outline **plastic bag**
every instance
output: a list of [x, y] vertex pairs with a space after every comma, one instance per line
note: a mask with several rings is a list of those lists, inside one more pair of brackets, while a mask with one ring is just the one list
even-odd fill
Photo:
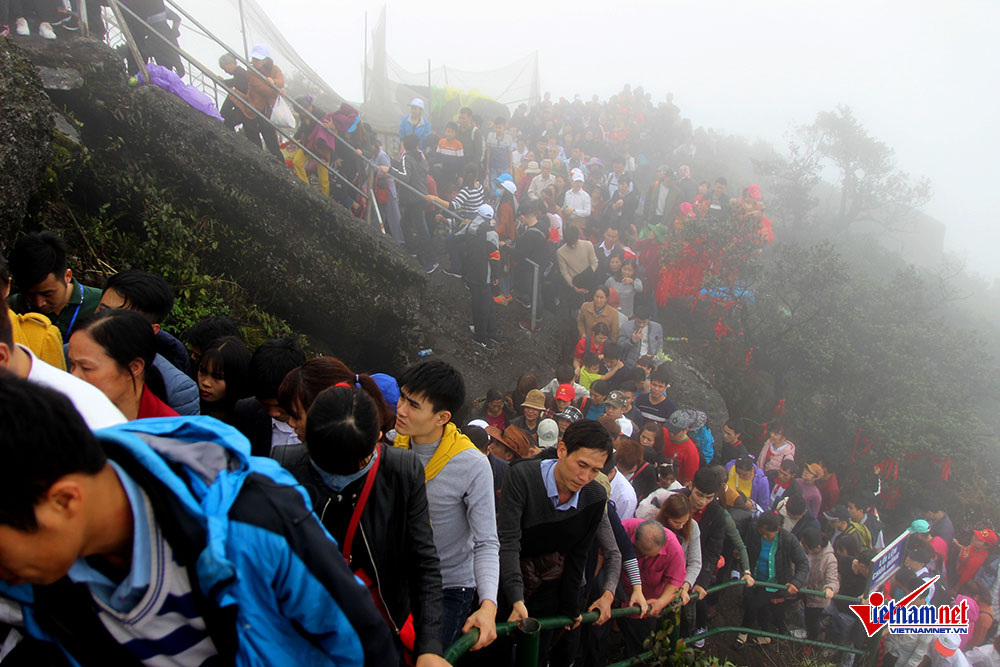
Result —
[[276, 126], [281, 128], [294, 129], [297, 125], [293, 114], [289, 106], [285, 100], [284, 96], [279, 95], [272, 109], [270, 116], [271, 122]]

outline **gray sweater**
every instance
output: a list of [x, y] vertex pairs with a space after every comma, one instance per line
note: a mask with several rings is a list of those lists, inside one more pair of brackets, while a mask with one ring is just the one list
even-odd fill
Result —
[[[476, 449], [461, 452], [452, 458], [436, 476], [427, 483], [426, 491], [434, 539], [440, 561], [443, 588], [476, 587], [480, 599], [496, 602], [499, 583], [499, 544], [497, 532], [492, 473], [488, 459]], [[426, 468], [439, 443], [426, 445], [413, 444], [412, 449]]]

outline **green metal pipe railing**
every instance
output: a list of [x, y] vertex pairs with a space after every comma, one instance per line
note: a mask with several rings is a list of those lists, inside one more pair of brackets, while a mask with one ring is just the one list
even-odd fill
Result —
[[[517, 633], [524, 665], [533, 665], [537, 663], [539, 632], [543, 630], [558, 629], [572, 626], [576, 620], [565, 616], [537, 619], [528, 618], [517, 622], [498, 623], [496, 627], [498, 638]], [[726, 632], [739, 632], [769, 637], [825, 648], [863, 655], [867, 652], [863, 649], [849, 648], [815, 640], [804, 639], [758, 630], [733, 626], [721, 626], [683, 640], [687, 642], [698, 640]], [[448, 662], [453, 663], [465, 655], [479, 639], [479, 630], [473, 627], [446, 650], [444, 657]], [[608, 667], [622, 667], [626, 665], [641, 665], [654, 654], [650, 651], [614, 664]], [[746, 587], [744, 580], [731, 580], [709, 588], [705, 594], [712, 594], [732, 587]], [[639, 606], [611, 609], [611, 619], [633, 616], [640, 612]], [[600, 617], [599, 612], [587, 612], [581, 615], [581, 624], [595, 623]], [[798, 594], [815, 597], [826, 597], [825, 592], [807, 589], [799, 589]], [[833, 595], [832, 600], [859, 602], [859, 597]], [[766, 589], [781, 590], [785, 588], [764, 583], [754, 585]], [[679, 598], [660, 614], [676, 610]], [[679, 638], [679, 625], [676, 625], [672, 641], [675, 645]], [[691, 594], [691, 600], [697, 599], [697, 594]]]

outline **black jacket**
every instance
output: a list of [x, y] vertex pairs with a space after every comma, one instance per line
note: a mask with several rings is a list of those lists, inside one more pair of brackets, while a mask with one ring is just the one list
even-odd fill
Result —
[[[707, 590], [711, 586], [715, 579], [719, 558], [722, 552], [726, 533], [725, 510], [717, 500], [713, 500], [705, 509], [701, 518], [698, 522], [700, 530], [700, 537], [702, 553], [702, 569], [695, 582]], [[680, 492], [690, 496], [690, 489], [686, 489]]]
[[399, 169], [393, 168], [389, 170], [391, 175], [417, 191], [416, 193], [404, 186], [398, 189], [400, 202], [406, 205], [413, 205], [420, 206], [424, 204], [423, 196], [427, 194], [427, 178], [429, 171], [429, 164], [420, 151], [413, 151], [403, 154], [402, 163]]
[[[797, 479], [793, 479], [786, 490], [783, 495], [778, 498], [772, 505], [770, 509], [775, 509], [777, 503], [784, 499], [802, 495], [802, 489]], [[777, 470], [770, 470], [765, 473], [768, 480], [769, 491], [773, 491], [778, 472]]]
[[[809, 570], [809, 564], [808, 559], [798, 540], [787, 530], [780, 528], [774, 546], [777, 550], [775, 557], [775, 570], [776, 584], [792, 584], [799, 588], [804, 587]], [[762, 540], [759, 530], [754, 526], [744, 535], [751, 569], [756, 579], [756, 565], [761, 552]]]
[[271, 417], [261, 404], [253, 397], [238, 400], [234, 407], [232, 417], [232, 425], [244, 435], [250, 442], [252, 456], [269, 456], [271, 448], [272, 428]]
[[[423, 467], [413, 452], [380, 444], [380, 462], [375, 482], [352, 546], [352, 569], [362, 568], [377, 583], [382, 600], [398, 634], [412, 610], [416, 636], [415, 653], [442, 654], [440, 618], [443, 609], [440, 567], [428, 513]], [[309, 492], [315, 511], [328, 531], [342, 545], [350, 518], [365, 481], [362, 477], [337, 494], [324, 485], [319, 474], [312, 464], [304, 444], [277, 448], [275, 457]]]

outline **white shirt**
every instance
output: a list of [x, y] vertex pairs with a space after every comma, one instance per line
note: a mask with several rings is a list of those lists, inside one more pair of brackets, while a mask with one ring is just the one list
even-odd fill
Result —
[[64, 394], [73, 404], [91, 430], [96, 430], [118, 424], [126, 423], [127, 419], [115, 405], [98, 388], [71, 374], [51, 366], [37, 357], [25, 345], [18, 346], [31, 357], [31, 368], [27, 377], [28, 381], [44, 386]]
[[286, 446], [300, 444], [300, 441], [295, 431], [288, 423], [277, 420], [272, 417], [271, 419], [272, 425], [271, 434], [271, 446], [272, 450], [276, 447]]
[[610, 485], [611, 489], [610, 498], [615, 504], [616, 511], [620, 519], [623, 520], [634, 517], [638, 505], [638, 501], [636, 493], [630, 482], [628, 482], [624, 475], [619, 472], [610, 481]]
[[564, 199], [564, 207], [572, 209], [574, 217], [586, 218], [591, 215], [591, 197], [582, 187], [578, 193], [572, 190], [566, 191]]

